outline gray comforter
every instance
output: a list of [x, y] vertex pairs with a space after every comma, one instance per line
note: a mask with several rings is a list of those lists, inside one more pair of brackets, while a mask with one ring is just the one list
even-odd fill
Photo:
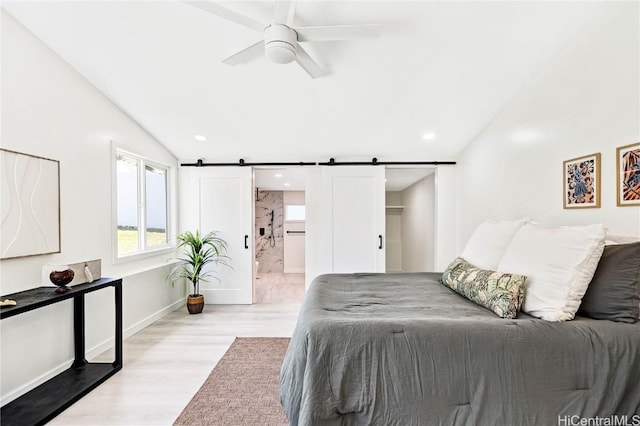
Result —
[[572, 321], [558, 323], [539, 320], [524, 314], [513, 320], [500, 319], [491, 312], [465, 299], [439, 283], [440, 274], [417, 273], [413, 274], [335, 274], [318, 276], [308, 291], [281, 371], [281, 400], [291, 424], [312, 425], [569, 425], [572, 418], [626, 416], [629, 424], [640, 425], [640, 323], [628, 324], [578, 317]]

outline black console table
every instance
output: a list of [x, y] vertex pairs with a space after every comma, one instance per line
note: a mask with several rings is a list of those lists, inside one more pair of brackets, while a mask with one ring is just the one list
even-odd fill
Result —
[[[55, 293], [55, 287], [40, 287], [4, 296], [1, 299], [11, 299], [17, 302], [16, 306], [1, 307], [0, 319], [4, 319], [69, 299], [73, 299], [74, 312], [73, 316], [74, 332], [74, 361], [70, 368], [66, 370], [1, 408], [0, 417], [3, 425], [40, 425], [45, 424], [99, 385], [122, 368], [123, 363], [122, 300], [122, 279], [103, 278], [90, 283], [72, 286], [69, 291], [62, 293]], [[115, 290], [115, 361], [111, 363], [101, 363], [87, 362], [85, 355], [85, 303], [84, 294], [113, 286]]]

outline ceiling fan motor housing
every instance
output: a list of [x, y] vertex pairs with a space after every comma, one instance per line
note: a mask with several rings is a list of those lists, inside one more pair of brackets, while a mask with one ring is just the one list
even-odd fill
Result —
[[265, 28], [265, 56], [274, 63], [284, 64], [292, 62], [296, 56], [297, 35], [295, 31], [287, 26], [282, 24], [272, 24]]

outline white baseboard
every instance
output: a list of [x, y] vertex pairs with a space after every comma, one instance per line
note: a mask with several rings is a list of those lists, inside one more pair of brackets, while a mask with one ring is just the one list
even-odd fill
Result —
[[162, 309], [151, 315], [147, 317], [123, 331], [123, 338], [127, 338], [135, 334], [171, 312], [186, 304], [186, 297], [183, 297]]
[[71, 360], [64, 363], [45, 373], [34, 379], [25, 385], [18, 388], [2, 396], [0, 400], [0, 405], [4, 406], [19, 397], [35, 388], [41, 384], [61, 373], [70, 367], [73, 361]]
[[[135, 334], [153, 323], [186, 303], [186, 298], [182, 298], [160, 310], [152, 314], [123, 330], [123, 340]], [[89, 349], [86, 352], [85, 358], [90, 360], [115, 346], [115, 338], [111, 337]]]
[[[2, 396], [0, 400], [0, 405], [5, 405], [59, 374], [70, 367], [74, 360], [69, 360], [34, 379], [25, 385], [18, 388]], [[178, 300], [123, 330], [123, 339], [130, 337], [166, 315], [182, 306], [186, 304], [186, 297]], [[90, 360], [110, 349], [114, 346], [115, 338], [113, 337], [98, 344], [86, 351], [85, 358]]]

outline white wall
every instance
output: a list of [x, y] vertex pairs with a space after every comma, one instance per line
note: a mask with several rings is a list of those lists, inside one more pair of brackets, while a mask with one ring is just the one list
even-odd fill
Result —
[[457, 246], [457, 241], [459, 233], [458, 222], [459, 215], [458, 192], [458, 168], [453, 166], [441, 166], [436, 169], [435, 176], [435, 227], [434, 238], [435, 242], [434, 257], [434, 267], [435, 271], [444, 271], [447, 265], [459, 254]]
[[322, 167], [306, 167], [305, 186], [306, 219], [305, 224], [305, 289], [309, 287], [314, 278], [321, 274], [331, 272], [332, 268], [331, 261], [331, 234], [330, 229], [331, 223], [328, 217], [326, 203], [324, 202], [328, 196], [326, 193], [327, 189], [323, 185]]
[[[458, 252], [464, 245], [475, 227], [486, 219], [516, 218], [526, 216], [547, 225], [605, 223], [613, 233], [640, 236], [640, 207], [616, 207], [615, 158], [616, 147], [640, 141], [640, 89], [639, 85], [640, 43], [638, 20], [640, 3], [636, 2], [610, 2], [523, 88], [519, 94], [476, 138], [458, 159], [459, 223]], [[600, 209], [563, 210], [562, 161], [596, 152], [602, 152], [602, 205]]]
[[285, 211], [284, 226], [284, 250], [283, 269], [284, 273], [305, 273], [305, 234], [293, 233], [287, 233], [287, 231], [305, 231], [305, 221], [286, 221], [286, 205], [305, 205], [305, 195], [304, 191], [284, 191], [283, 198], [283, 202]]
[[[54, 53], [2, 10], [1, 17], [2, 93], [1, 97], [2, 117], [1, 139], [3, 148], [59, 160], [61, 193], [61, 253], [5, 260], [0, 261], [1, 290], [2, 295], [41, 286], [41, 267], [47, 263], [66, 263], [98, 258], [102, 259], [102, 276], [123, 277], [125, 335], [131, 334], [183, 303], [185, 291], [180, 285], [173, 289], [166, 281], [168, 253], [119, 264], [112, 263], [111, 186], [111, 158], [110, 141], [114, 140], [127, 149], [176, 168], [177, 160], [155, 140]], [[1, 377], [2, 405], [68, 366], [73, 358], [72, 302], [68, 301], [1, 321]], [[112, 346], [113, 326], [113, 290], [109, 288], [86, 296], [86, 347], [91, 357]], [[175, 172], [171, 183], [175, 187]]]
[[415, 183], [402, 191], [402, 204], [404, 208], [402, 212], [402, 236], [401, 240], [402, 254], [402, 271], [407, 272], [434, 271], [434, 251], [435, 243], [434, 239], [435, 199], [435, 181], [433, 173]]

